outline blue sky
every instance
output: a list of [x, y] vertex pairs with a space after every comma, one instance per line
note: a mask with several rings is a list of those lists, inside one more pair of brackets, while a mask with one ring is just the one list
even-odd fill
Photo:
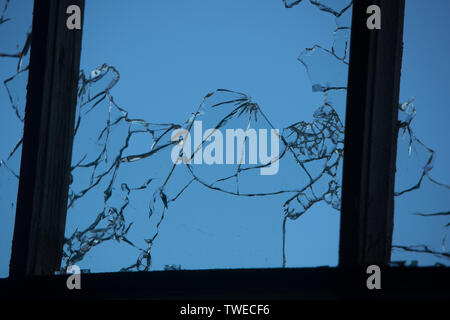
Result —
[[[319, 11], [308, 3], [292, 9], [286, 9], [281, 2], [240, 1], [232, 2], [211, 1], [175, 2], [160, 1], [127, 3], [120, 1], [109, 1], [107, 6], [98, 1], [88, 3], [83, 41], [82, 68], [88, 71], [106, 62], [119, 70], [122, 78], [112, 92], [117, 103], [128, 110], [133, 116], [155, 123], [183, 122], [196, 110], [204, 95], [218, 88], [236, 90], [250, 95], [261, 107], [275, 126], [281, 128], [300, 120], [311, 121], [313, 111], [323, 103], [322, 94], [311, 92], [310, 82], [303, 66], [296, 60], [302, 50], [315, 44], [330, 47], [335, 24], [333, 16]], [[286, 198], [258, 198], [246, 199], [229, 196], [194, 185], [169, 211], [153, 251], [154, 267], [159, 269], [166, 264], [180, 264], [183, 268], [276, 267], [281, 266], [281, 239], [282, 205]], [[319, 205], [299, 223], [288, 223], [288, 266], [337, 264], [339, 213], [324, 205]], [[126, 266], [136, 255], [128, 246], [112, 243], [96, 247], [85, 258], [94, 265], [91, 269], [115, 269]], [[256, 186], [266, 180], [259, 178], [252, 181]], [[112, 252], [119, 253], [114, 260], [110, 258]], [[289, 170], [280, 168], [280, 174]], [[133, 174], [141, 174], [138, 168]]]
[[[450, 3], [446, 1], [432, 1], [406, 0], [406, 8], [404, 38], [404, 56], [403, 54], [400, 100], [405, 101], [414, 96], [417, 112], [413, 127], [417, 137], [431, 148], [436, 150], [437, 154], [431, 176], [446, 184], [450, 184], [450, 174], [449, 165], [450, 161], [448, 123], [450, 115], [448, 89], [450, 69], [450, 63], [447, 57], [450, 45], [446, 31], [450, 29], [450, 22], [447, 17], [450, 7]], [[437, 188], [431, 184], [425, 183], [422, 190], [408, 194], [396, 199], [394, 238], [393, 242], [397, 244], [421, 244], [427, 242], [437, 249], [442, 251], [442, 245], [441, 241], [446, 231], [444, 227], [448, 220], [444, 218], [426, 218], [410, 215], [414, 212], [422, 212], [429, 213], [449, 210], [450, 198], [450, 193], [441, 188]], [[418, 260], [420, 264], [429, 264], [438, 261], [430, 256], [407, 254], [395, 251], [391, 260]], [[402, 169], [403, 162], [399, 161], [397, 165], [398, 169], [397, 183], [414, 172]], [[403, 154], [407, 154], [407, 149], [403, 149]], [[449, 243], [447, 239], [447, 251]]]
[[[316, 45], [331, 48], [335, 26], [334, 16], [318, 10], [306, 1], [293, 9], [285, 9], [281, 1], [180, 1], [91, 1], [86, 4], [81, 68], [88, 73], [105, 62], [119, 69], [121, 79], [112, 92], [118, 105], [128, 110], [131, 117], [140, 118], [152, 123], [183, 122], [196, 110], [204, 95], [218, 88], [236, 90], [252, 96], [275, 126], [282, 128], [300, 120], [311, 121], [313, 112], [323, 103], [322, 93], [313, 93], [305, 68], [296, 59], [304, 49]], [[281, 227], [283, 198], [239, 198], [195, 186], [170, 208], [152, 252], [154, 269], [160, 269], [166, 264], [178, 264], [185, 268], [279, 267], [281, 263]], [[443, 34], [450, 26], [446, 14], [450, 8], [448, 1], [433, 1], [407, 0], [404, 42], [405, 46], [401, 88], [401, 102], [415, 96], [418, 113], [413, 126], [418, 137], [438, 153], [432, 176], [450, 184], [448, 134], [445, 130], [449, 113], [446, 92], [450, 63], [446, 58], [449, 45]], [[339, 213], [324, 204], [318, 204], [298, 220], [287, 223], [287, 267], [336, 265], [338, 258]], [[426, 185], [422, 191], [403, 197], [396, 202], [394, 244], [417, 244], [426, 242], [439, 247], [444, 224], [443, 219], [430, 219], [411, 216], [412, 211], [448, 210], [448, 193]], [[92, 271], [115, 271], [134, 262], [138, 253], [127, 245], [111, 241], [92, 249], [79, 265]], [[7, 275], [13, 221], [12, 210], [2, 210], [0, 253], [0, 276]], [[86, 212], [100, 206], [102, 202], [92, 197], [69, 213], [66, 234], [89, 223], [92, 216]], [[3, 160], [13, 140], [8, 132], [19, 129], [10, 121], [2, 120], [1, 129], [9, 140], [2, 140], [1, 155]], [[22, 40], [31, 20], [30, 15], [21, 14], [20, 27], [1, 37]], [[14, 195], [13, 182], [2, 173], [1, 188], [9, 193], [0, 200], [1, 208], [7, 207]], [[435, 263], [435, 258], [394, 252], [393, 260], [418, 260], [422, 264]], [[19, 1], [11, 15], [16, 18], [32, 1]], [[0, 58], [0, 74], [4, 80], [13, 70]], [[154, 171], [158, 169], [140, 167], [131, 172], [130, 180], [146, 174], [141, 170]], [[140, 202], [130, 212], [129, 219], [139, 221]], [[147, 234], [143, 225], [135, 225], [136, 237], [146, 238]], [[0, 89], [0, 104], [8, 107], [5, 89]], [[290, 168], [280, 168], [280, 179], [284, 179]], [[265, 181], [255, 177], [251, 182], [257, 186]]]
[[[6, 277], [8, 273], [11, 244], [12, 239], [17, 195], [18, 180], [3, 166], [0, 166], [0, 219], [0, 277]], [[0, 58], [0, 77], [1, 81], [0, 96], [0, 105], [1, 109], [0, 124], [0, 148], [1, 160], [7, 160], [9, 154], [19, 140], [22, 135], [23, 123], [19, 121], [10, 105], [10, 102], [3, 81], [15, 74], [17, 66], [17, 59], [7, 58]], [[23, 0], [19, 1], [11, 1], [9, 9], [5, 18], [12, 18], [7, 22], [0, 25], [0, 52], [5, 53], [17, 53], [21, 50], [25, 42], [27, 33], [31, 26], [32, 9], [33, 1], [29, 0]], [[25, 107], [27, 75], [23, 73], [23, 76], [16, 77], [14, 81], [10, 82], [10, 88], [14, 94], [14, 99], [18, 103], [19, 109], [23, 111]], [[12, 170], [19, 171], [20, 163], [21, 149], [19, 148], [16, 153], [8, 164]], [[3, 9], [5, 1], [0, 1], [0, 7]]]

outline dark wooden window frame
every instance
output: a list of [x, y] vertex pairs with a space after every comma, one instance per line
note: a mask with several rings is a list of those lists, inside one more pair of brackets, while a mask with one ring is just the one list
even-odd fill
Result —
[[[450, 277], [447, 268], [389, 268], [393, 226], [393, 196], [395, 173], [398, 102], [402, 52], [404, 0], [354, 0], [347, 99], [339, 260], [338, 268], [305, 268], [210, 270], [82, 274], [82, 290], [68, 290], [65, 283], [67, 276], [53, 274], [59, 269], [63, 244], [70, 170], [81, 46], [81, 30], [68, 30], [65, 26], [67, 6], [77, 4], [84, 10], [84, 0], [35, 0], [30, 65], [20, 178], [9, 278], [0, 280], [0, 297], [85, 298], [316, 298], [376, 297], [380, 298], [419, 297], [449, 298]], [[369, 291], [366, 286], [366, 267], [372, 263], [382, 268], [383, 290]], [[382, 11], [382, 29], [370, 31], [366, 26], [368, 5], [379, 5]]]

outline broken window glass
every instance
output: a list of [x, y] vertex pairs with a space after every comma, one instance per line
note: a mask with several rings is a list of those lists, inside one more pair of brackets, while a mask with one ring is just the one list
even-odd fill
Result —
[[311, 266], [337, 264], [345, 105], [352, 1], [263, 1], [250, 0], [235, 2], [196, 0], [187, 2], [154, 0], [146, 2], [98, 1], [86, 3], [78, 100], [62, 272], [72, 263], [92, 272], [118, 271]]
[[9, 272], [9, 263], [11, 251], [16, 205], [19, 178], [24, 115], [26, 100], [26, 87], [28, 79], [28, 68], [31, 39], [31, 33], [33, 1], [29, 0], [16, 1], [12, 0], [0, 0], [0, 105], [1, 109], [0, 126], [1, 135], [0, 144], [0, 235], [0, 277], [7, 277]]
[[397, 166], [395, 186], [395, 214], [393, 242], [393, 249], [391, 259], [394, 265], [417, 265], [421, 266], [438, 265], [449, 265], [450, 259], [448, 232], [450, 225], [449, 220], [450, 200], [450, 172], [448, 168], [450, 157], [447, 129], [447, 122], [450, 115], [448, 105], [447, 89], [450, 66], [447, 55], [449, 49], [446, 32], [450, 27], [446, 14], [450, 8], [448, 1], [434, 1], [430, 3], [416, 0], [406, 2], [404, 37], [404, 48], [400, 96], [398, 145], [397, 152]]

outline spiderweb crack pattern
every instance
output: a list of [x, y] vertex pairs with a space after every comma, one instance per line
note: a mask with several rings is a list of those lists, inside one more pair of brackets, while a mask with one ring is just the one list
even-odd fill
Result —
[[[135, 263], [122, 269], [124, 271], [132, 270], [147, 271], [152, 268], [152, 248], [159, 235], [161, 227], [172, 203], [182, 197], [185, 191], [194, 184], [199, 184], [205, 188], [240, 197], [284, 197], [282, 208], [282, 266], [286, 266], [286, 225], [288, 221], [296, 220], [321, 201], [339, 212], [341, 195], [341, 174], [344, 151], [344, 125], [343, 120], [345, 105], [335, 102], [336, 96], [346, 94], [349, 48], [351, 1], [310, 1], [317, 9], [332, 15], [337, 23], [331, 48], [316, 45], [306, 49], [299, 55], [298, 60], [305, 68], [311, 82], [312, 90], [323, 95], [323, 103], [314, 113], [311, 122], [298, 121], [281, 130], [279, 137], [282, 146], [277, 162], [293, 161], [306, 178], [301, 181], [294, 181], [291, 188], [274, 188], [263, 186], [256, 192], [245, 180], [245, 176], [271, 164], [267, 163], [256, 165], [237, 164], [231, 171], [206, 174], [191, 163], [160, 165], [160, 159], [169, 159], [170, 150], [179, 142], [171, 140], [172, 133], [179, 128], [192, 133], [195, 120], [201, 120], [211, 125], [212, 131], [233, 127], [249, 128], [254, 127], [276, 129], [256, 101], [244, 93], [226, 89], [218, 89], [205, 95], [199, 106], [184, 123], [154, 123], [131, 117], [125, 108], [116, 103], [112, 92], [120, 79], [120, 72], [113, 66], [104, 64], [87, 74], [82, 70], [80, 74], [71, 175], [68, 204], [68, 215], [77, 214], [76, 204], [84, 199], [88, 202], [91, 194], [103, 195], [103, 203], [91, 221], [84, 227], [71, 233], [65, 240], [61, 270], [82, 260], [91, 249], [107, 241], [113, 240], [124, 243], [136, 249], [138, 253]], [[416, 180], [411, 184], [395, 190], [396, 197], [420, 188], [425, 179], [442, 188], [450, 189], [448, 185], [439, 182], [430, 176], [436, 152], [424, 144], [415, 136], [411, 125], [416, 114], [414, 103], [412, 99], [399, 105], [399, 139], [407, 139], [410, 153], [418, 148], [427, 158]], [[148, 195], [145, 209], [150, 228], [144, 246], [138, 245], [128, 237], [134, 224], [126, 214], [133, 201], [133, 195], [143, 192]], [[31, 43], [30, 32], [21, 51], [13, 53], [0, 53], [0, 58], [18, 59], [17, 72], [4, 80], [11, 107], [20, 121], [24, 122], [24, 108], [19, 107], [8, 85], [15, 78], [28, 72], [28, 65], [22, 67], [28, 56]], [[126, 179], [127, 166], [140, 164], [159, 166], [158, 170], [147, 176], [143, 173], [141, 179]], [[434, 250], [425, 245], [402, 246], [394, 244], [393, 249], [432, 254], [441, 258], [449, 258], [448, 253]], [[10, 153], [7, 159], [0, 162], [18, 180], [19, 174], [8, 168], [8, 162], [21, 145], [20, 139]], [[182, 184], [172, 183], [174, 175], [181, 170], [185, 171], [187, 177]], [[448, 212], [414, 213], [425, 217], [448, 216]], [[286, 8], [295, 8], [302, 0], [292, 1], [282, 0]], [[10, 21], [5, 16], [9, 0], [0, 15], [0, 25]], [[145, 136], [145, 146], [136, 148], [134, 138]], [[209, 141], [207, 136], [201, 143], [203, 147]], [[195, 158], [196, 150], [191, 156]]]

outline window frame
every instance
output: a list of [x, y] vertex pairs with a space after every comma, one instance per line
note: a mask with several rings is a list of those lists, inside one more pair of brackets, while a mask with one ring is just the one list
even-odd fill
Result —
[[[84, 12], [84, 0], [35, 0], [34, 8], [32, 41], [21, 166], [9, 279], [0, 280], [0, 297], [8, 295], [38, 294], [42, 297], [77, 298], [97, 297], [110, 298], [212, 298], [313, 298], [380, 297], [380, 293], [368, 292], [366, 285], [366, 266], [376, 264], [383, 268], [383, 277], [389, 281], [383, 291], [383, 297], [395, 297], [400, 292], [414, 296], [449, 296], [450, 275], [446, 268], [389, 268], [392, 237], [398, 108], [405, 0], [354, 0], [353, 5], [345, 132], [339, 259], [339, 266], [335, 268], [303, 268], [166, 271], [83, 274], [84, 290], [68, 290], [65, 284], [66, 276], [53, 274], [60, 268], [66, 215], [81, 47], [82, 30], [68, 30], [65, 25], [66, 7], [76, 3]], [[369, 30], [366, 25], [368, 7], [374, 4], [381, 8], [381, 30]], [[412, 284], [411, 276], [420, 279]]]

